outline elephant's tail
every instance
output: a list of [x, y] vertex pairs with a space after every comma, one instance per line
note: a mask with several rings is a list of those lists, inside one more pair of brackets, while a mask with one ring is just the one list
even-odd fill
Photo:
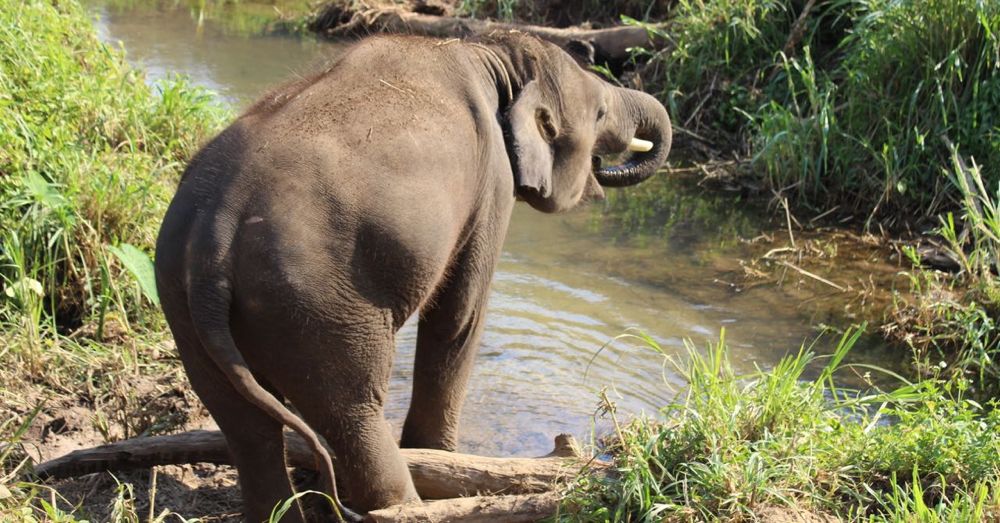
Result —
[[203, 273], [197, 284], [192, 283], [188, 291], [189, 308], [198, 337], [206, 352], [240, 395], [278, 421], [301, 435], [309, 446], [317, 461], [317, 468], [323, 475], [333, 499], [335, 511], [341, 520], [361, 521], [361, 517], [343, 506], [338, 497], [332, 458], [314, 430], [273, 395], [261, 386], [251, 372], [245, 360], [236, 345], [229, 327], [232, 296], [230, 279], [226, 275], [209, 276], [205, 278]]

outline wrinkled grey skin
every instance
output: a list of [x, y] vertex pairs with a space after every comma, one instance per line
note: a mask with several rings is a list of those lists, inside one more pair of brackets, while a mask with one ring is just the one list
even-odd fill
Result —
[[[157, 243], [156, 274], [163, 307], [191, 383], [225, 434], [239, 473], [246, 515], [249, 521], [265, 520], [276, 503], [292, 495], [284, 457], [283, 424], [311, 440], [330, 489], [333, 471], [315, 433], [330, 443], [351, 506], [359, 512], [417, 499], [413, 484], [383, 414], [397, 329], [415, 312], [420, 314], [411, 406], [402, 431], [401, 446], [455, 450], [459, 415], [483, 323], [488, 290], [516, 198], [539, 210], [554, 213], [603, 194], [600, 186], [632, 185], [648, 177], [665, 161], [671, 142], [671, 124], [663, 107], [647, 94], [611, 86], [580, 67], [562, 49], [513, 32], [477, 42], [443, 41], [410, 37], [374, 37], [356, 44], [328, 71], [284, 86], [260, 101], [200, 151], [189, 166], [166, 215]], [[655, 142], [652, 152], [635, 154], [622, 165], [595, 169], [594, 155], [622, 152], [634, 135]], [[284, 521], [299, 520], [303, 515], [295, 509]], [[301, 418], [287, 410], [284, 401], [294, 406]]]

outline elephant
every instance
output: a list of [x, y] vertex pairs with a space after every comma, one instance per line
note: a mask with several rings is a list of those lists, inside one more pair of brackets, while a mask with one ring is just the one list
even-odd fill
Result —
[[[155, 272], [161, 303], [190, 383], [222, 430], [238, 472], [246, 519], [265, 521], [275, 505], [294, 494], [286, 466], [283, 427], [299, 432], [315, 452], [327, 492], [337, 499], [331, 452], [353, 513], [338, 502], [334, 506], [342, 517], [419, 499], [399, 447], [455, 450], [461, 407], [482, 328], [491, 281], [516, 200], [545, 213], [564, 211], [583, 201], [604, 198], [603, 187], [631, 186], [652, 176], [665, 161], [671, 147], [672, 125], [663, 105], [646, 93], [610, 85], [555, 45], [514, 31], [468, 40], [376, 35], [354, 43], [327, 69], [293, 81], [265, 95], [191, 158], [165, 216], [156, 243]], [[398, 443], [383, 416], [397, 331], [413, 314], [419, 314], [411, 402]], [[626, 154], [616, 165], [602, 165], [601, 156]], [[284, 521], [302, 521], [304, 512], [296, 505]]]

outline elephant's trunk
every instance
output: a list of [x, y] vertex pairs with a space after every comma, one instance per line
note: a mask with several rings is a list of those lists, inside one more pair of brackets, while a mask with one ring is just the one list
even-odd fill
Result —
[[[669, 117], [664, 107], [652, 96], [641, 92], [621, 89], [619, 102], [623, 104], [622, 118], [627, 119], [631, 117], [635, 129], [633, 135], [625, 138], [625, 143], [634, 138], [651, 141], [653, 144], [651, 149], [645, 152], [632, 153], [622, 164], [598, 168], [594, 170], [594, 175], [599, 184], [606, 187], [621, 187], [633, 185], [642, 182], [654, 174], [665, 161], [670, 151], [672, 139], [672, 129]], [[627, 121], [624, 127], [631, 127]]]

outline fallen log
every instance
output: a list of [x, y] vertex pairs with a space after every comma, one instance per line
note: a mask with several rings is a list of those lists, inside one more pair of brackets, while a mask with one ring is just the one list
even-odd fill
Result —
[[592, 56], [587, 57], [594, 63], [618, 67], [630, 58], [630, 48], [639, 47], [658, 49], [667, 45], [666, 41], [653, 35], [643, 27], [631, 26], [619, 26], [599, 29], [563, 28], [515, 24], [476, 19], [429, 15], [411, 12], [398, 8], [379, 8], [348, 14], [341, 11], [339, 6], [333, 4], [326, 12], [320, 14], [311, 26], [314, 30], [330, 38], [340, 38], [379, 33], [411, 34], [444, 38], [462, 38], [514, 30], [534, 35], [568, 49], [582, 44]]
[[[610, 469], [607, 463], [581, 458], [572, 436], [556, 436], [554, 453], [538, 458], [505, 458], [487, 457], [428, 449], [401, 449], [408, 464], [418, 494], [425, 499], [441, 499], [484, 494], [526, 494], [544, 492], [584, 471], [597, 475], [607, 475]], [[197, 463], [232, 464], [222, 432], [200, 430], [170, 435], [136, 438], [87, 449], [78, 450], [36, 466], [34, 472], [40, 479], [72, 477], [104, 471], [148, 468], [159, 465]], [[289, 465], [306, 469], [315, 469], [314, 457], [302, 439], [295, 433], [285, 433]]]
[[517, 522], [532, 522], [551, 516], [556, 513], [560, 499], [559, 495], [553, 491], [539, 494], [492, 496], [481, 496], [399, 505], [370, 512], [366, 515], [366, 520], [375, 523], [416, 523], [450, 521], [460, 521], [464, 523]]

